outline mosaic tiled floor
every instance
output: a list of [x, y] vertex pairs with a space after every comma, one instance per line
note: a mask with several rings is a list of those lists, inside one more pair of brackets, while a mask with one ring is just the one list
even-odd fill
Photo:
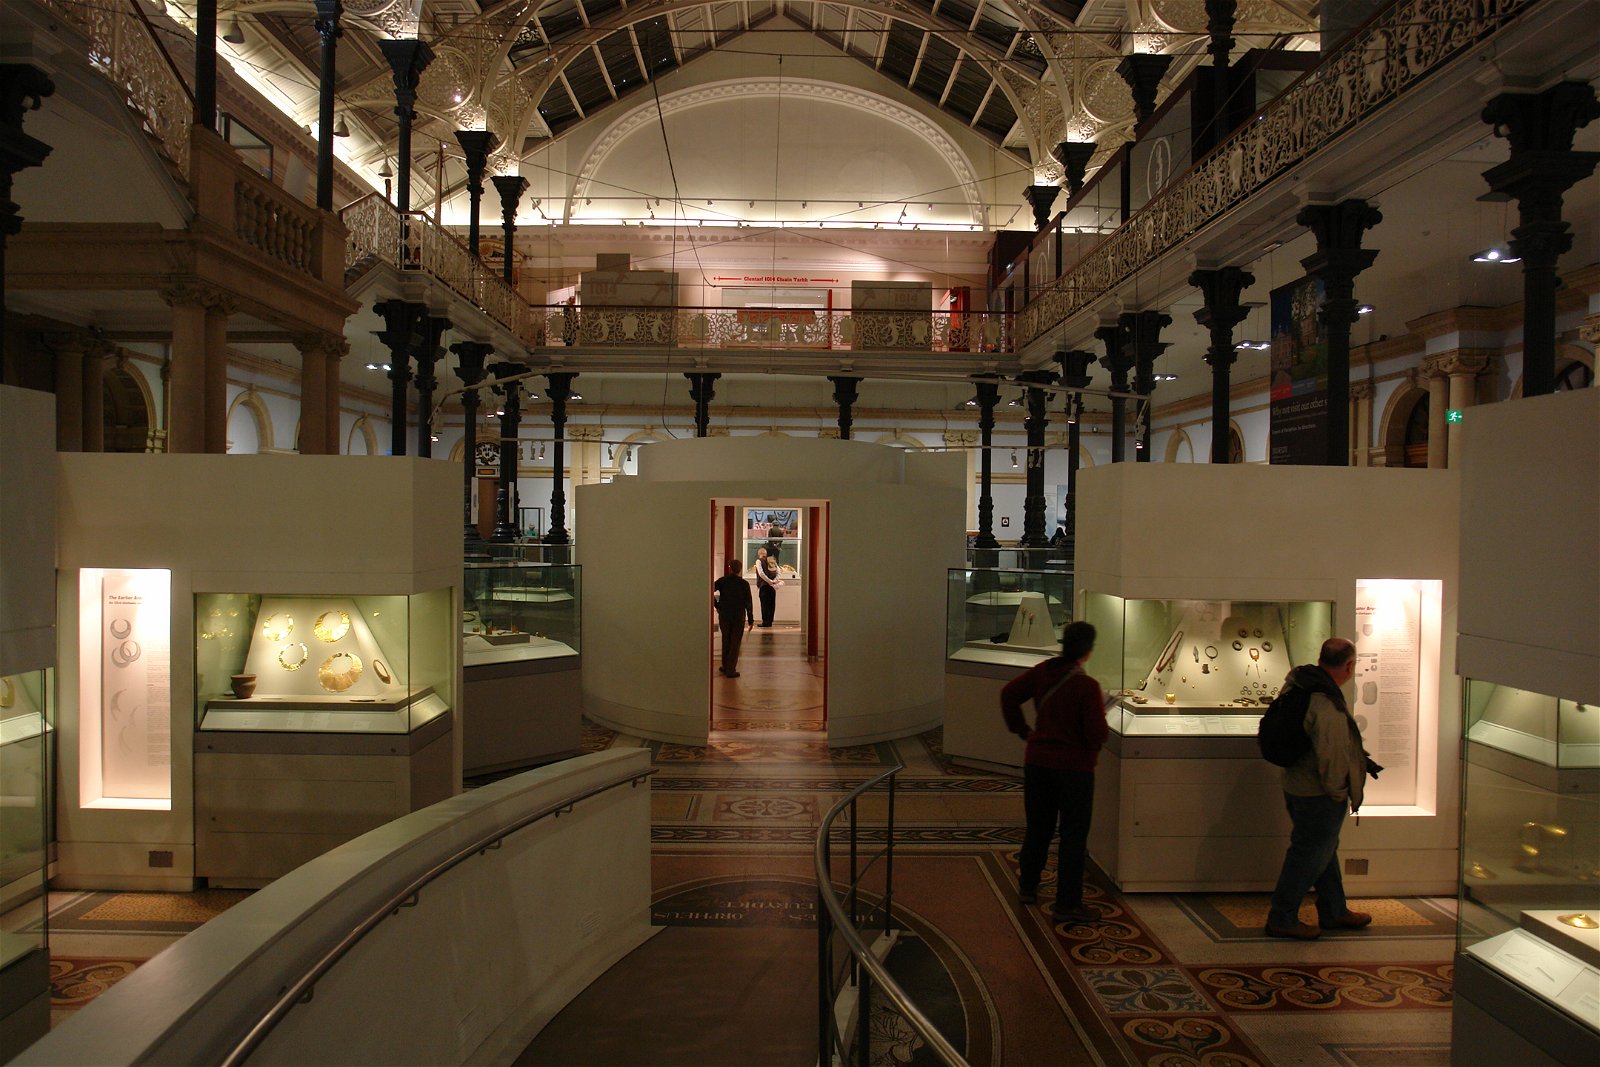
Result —
[[[1015, 902], [1022, 805], [1018, 779], [966, 770], [945, 758], [937, 732], [905, 741], [833, 750], [801, 732], [730, 730], [705, 749], [649, 743], [592, 726], [585, 728], [585, 749], [642, 744], [653, 753], [654, 922], [666, 931], [618, 965], [547, 1027], [520, 1062], [546, 1064], [813, 1065], [816, 980], [813, 847], [822, 816], [855, 784], [902, 760], [895, 801], [894, 915], [902, 936], [890, 958], [894, 972], [976, 1065], [1116, 1064], [1143, 1067], [1443, 1067], [1448, 1061], [1454, 902], [1410, 899], [1359, 902], [1377, 917], [1373, 927], [1309, 944], [1265, 939], [1260, 930], [1266, 900], [1261, 894], [1122, 895], [1094, 870], [1084, 897], [1098, 921], [1063, 925], [1050, 920], [1054, 871], [1047, 871], [1037, 907]], [[67, 945], [53, 962], [56, 1019], [66, 1017], [165, 943], [241, 899], [243, 894], [65, 894], [52, 902], [51, 935]], [[875, 1063], [914, 1065], [932, 1062], [903, 1019], [886, 1010], [872, 1018]], [[881, 841], [887, 798], [873, 793], [858, 806], [864, 848]], [[143, 953], [96, 952], [97, 943], [144, 935]], [[618, 1026], [619, 996], [627, 1002], [627, 1028]], [[640, 1033], [652, 1035], [648, 1057], [638, 1043]]]

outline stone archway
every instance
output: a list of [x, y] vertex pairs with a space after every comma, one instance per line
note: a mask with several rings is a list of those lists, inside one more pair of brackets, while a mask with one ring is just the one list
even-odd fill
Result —
[[1192, 441], [1183, 429], [1174, 429], [1168, 439], [1165, 458], [1165, 462], [1194, 462], [1195, 456]]
[[103, 449], [108, 452], [148, 452], [151, 440], [153, 401], [143, 377], [123, 362], [119, 361], [106, 368], [103, 379], [104, 418], [103, 425]]
[[1430, 397], [1426, 389], [1414, 384], [1404, 384], [1395, 391], [1386, 405], [1379, 431], [1379, 440], [1383, 449], [1385, 466], [1428, 467]]
[[244, 454], [266, 452], [275, 448], [271, 416], [262, 398], [251, 388], [247, 388], [236, 395], [229, 408], [225, 422], [227, 429], [227, 452], [231, 454]]

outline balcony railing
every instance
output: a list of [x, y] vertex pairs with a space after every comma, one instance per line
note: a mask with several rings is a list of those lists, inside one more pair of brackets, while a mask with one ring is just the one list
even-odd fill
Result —
[[1220, 146], [1165, 189], [1026, 306], [1018, 317], [1022, 343], [1032, 342], [1151, 265], [1346, 130], [1365, 119], [1464, 51], [1522, 14], [1540, 0], [1401, 0], [1343, 41], [1317, 68], [1305, 75]]
[[465, 243], [420, 212], [403, 212], [375, 192], [359, 199], [339, 212], [348, 233], [345, 261], [347, 269], [370, 254], [400, 271], [427, 274], [468, 300], [530, 347], [542, 345], [544, 316], [525, 302], [505, 280], [471, 254]]
[[569, 307], [559, 305], [533, 309], [540, 319], [547, 345], [574, 347], [687, 347], [696, 349], [885, 352], [920, 351], [951, 354], [1012, 351], [1011, 316], [998, 312], [957, 312], [921, 310], [768, 309], [757, 308], [598, 306]]

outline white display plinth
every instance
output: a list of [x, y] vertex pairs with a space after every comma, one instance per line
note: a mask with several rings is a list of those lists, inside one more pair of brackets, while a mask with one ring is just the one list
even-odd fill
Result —
[[[1460, 480], [1455, 472], [1393, 469], [1116, 464], [1080, 473], [1075, 588], [1079, 609], [1090, 594], [1145, 600], [1332, 603], [1332, 633], [1362, 642], [1363, 597], [1391, 595], [1372, 581], [1398, 579], [1420, 591], [1411, 682], [1397, 668], [1372, 677], [1399, 695], [1410, 719], [1370, 723], [1373, 744], [1405, 741], [1399, 773], [1368, 784], [1368, 804], [1344, 828], [1340, 855], [1367, 873], [1345, 875], [1351, 896], [1451, 892], [1457, 879], [1460, 683], [1452, 671]], [[1254, 742], [1257, 707], [1182, 706], [1181, 685], [1145, 680], [1147, 704], [1112, 709], [1113, 740], [1100, 760], [1090, 852], [1124, 891], [1271, 890], [1288, 838], [1278, 769], [1262, 760]], [[1120, 679], [1118, 635], [1099, 635], [1117, 655], [1091, 657], [1087, 668], [1111, 691]], [[1238, 501], [1250, 501], [1248, 519], [1241, 517]], [[1164, 695], [1171, 691], [1176, 714], [1168, 713]], [[1389, 640], [1385, 655], [1397, 654], [1399, 645]], [[1180, 656], [1192, 658], [1187, 637]]]

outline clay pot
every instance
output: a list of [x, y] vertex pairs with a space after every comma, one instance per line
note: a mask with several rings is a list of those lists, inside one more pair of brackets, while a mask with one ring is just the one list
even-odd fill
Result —
[[231, 676], [231, 684], [234, 695], [240, 699], [249, 699], [254, 693], [256, 686], [256, 676], [252, 674], [238, 674]]

